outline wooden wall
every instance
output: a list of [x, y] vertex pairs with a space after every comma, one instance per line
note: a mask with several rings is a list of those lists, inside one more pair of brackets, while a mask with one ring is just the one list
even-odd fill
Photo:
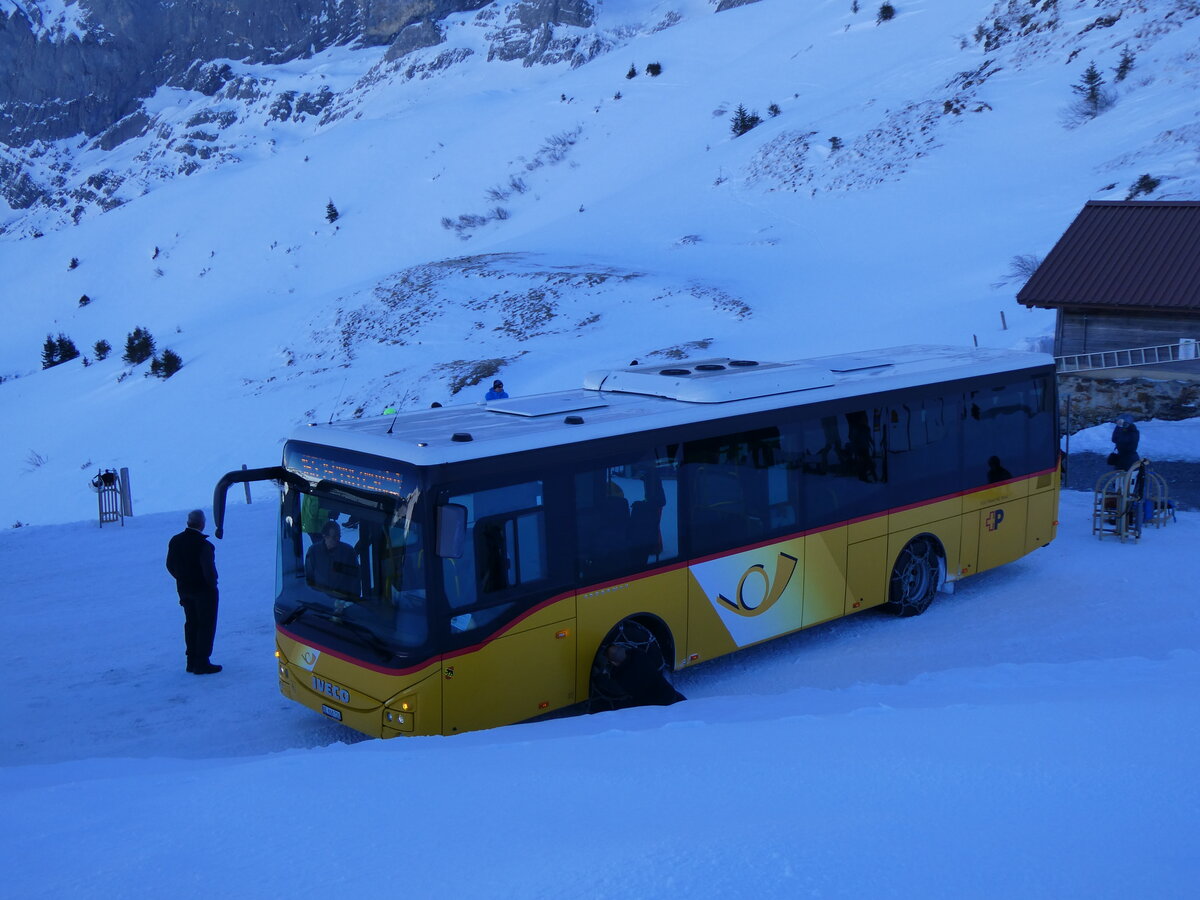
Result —
[[[1200, 341], [1200, 316], [1194, 312], [1145, 312], [1065, 309], [1058, 309], [1054, 355], [1060, 356], [1163, 345], [1177, 342], [1182, 338], [1192, 338]], [[1200, 360], [1167, 364], [1167, 369], [1174, 371], [1200, 372]]]

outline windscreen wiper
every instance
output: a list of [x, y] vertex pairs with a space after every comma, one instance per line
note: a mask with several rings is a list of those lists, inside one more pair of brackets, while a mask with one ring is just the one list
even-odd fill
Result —
[[396, 653], [370, 629], [357, 623], [350, 621], [327, 609], [313, 604], [302, 602], [280, 622], [280, 626], [286, 626], [297, 620], [310, 611], [330, 624], [354, 633], [364, 644], [376, 652], [384, 659], [392, 659]]

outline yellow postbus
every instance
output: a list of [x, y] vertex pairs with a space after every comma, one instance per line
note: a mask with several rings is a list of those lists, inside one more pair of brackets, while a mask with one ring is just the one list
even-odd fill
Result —
[[1043, 354], [930, 346], [912, 346], [780, 363], [718, 357], [589, 373], [581, 389], [305, 427], [285, 442], [282, 465], [226, 474], [214, 494], [214, 520], [221, 537], [227, 487], [234, 482], [273, 479], [281, 485], [275, 604], [279, 688], [286, 697], [366, 734], [378, 736], [449, 734], [519, 722], [585, 705], [598, 695], [607, 647], [634, 632], [675, 671], [816, 624], [878, 606], [903, 617], [923, 612], [941, 587], [1019, 558], [1054, 539], [1060, 494], [1054, 360]]

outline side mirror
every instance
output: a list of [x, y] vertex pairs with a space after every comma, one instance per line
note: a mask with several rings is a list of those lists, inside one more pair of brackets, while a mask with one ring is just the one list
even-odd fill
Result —
[[438, 507], [436, 553], [440, 558], [461, 558], [464, 552], [467, 524], [467, 508], [459, 504], [448, 504]]

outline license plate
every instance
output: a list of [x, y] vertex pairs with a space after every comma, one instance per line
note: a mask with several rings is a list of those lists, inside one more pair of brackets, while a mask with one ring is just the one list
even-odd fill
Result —
[[322, 705], [322, 712], [327, 716], [338, 721], [342, 721], [342, 714], [340, 710], [331, 707], [327, 705]]

